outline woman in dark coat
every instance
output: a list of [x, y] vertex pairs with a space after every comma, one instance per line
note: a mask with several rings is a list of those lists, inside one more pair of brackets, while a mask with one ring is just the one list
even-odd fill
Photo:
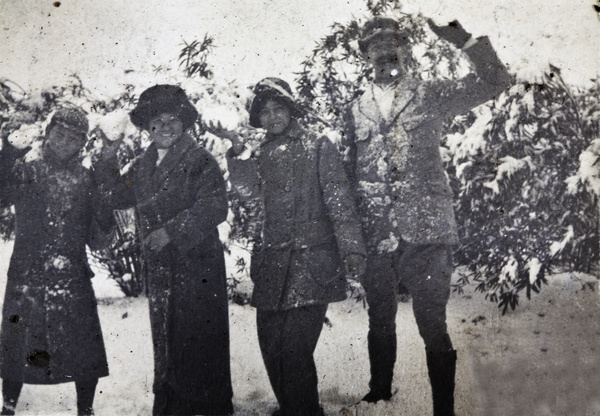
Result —
[[226, 219], [228, 207], [225, 183], [218, 165], [213, 157], [185, 132], [193, 126], [198, 114], [180, 87], [169, 85], [157, 85], [142, 92], [137, 107], [129, 114], [133, 123], [149, 132], [152, 143], [140, 157], [133, 162], [128, 179], [133, 192], [141, 230], [144, 266], [148, 280], [150, 315], [154, 345], [155, 369], [154, 392], [154, 414], [200, 415], [220, 415], [233, 413], [229, 345], [228, 304], [223, 250], [216, 226]]
[[251, 263], [251, 277], [254, 283], [252, 303], [257, 309], [257, 326], [259, 343], [267, 372], [279, 406], [274, 416], [312, 416], [323, 415], [319, 403], [317, 374], [313, 356], [323, 325], [328, 303], [343, 300], [346, 296], [346, 275], [360, 275], [364, 269], [366, 253], [359, 221], [337, 149], [329, 139], [301, 126], [297, 119], [302, 114], [295, 103], [288, 84], [277, 78], [266, 78], [257, 84], [254, 90], [255, 96], [250, 109], [250, 125], [266, 129], [265, 141], [255, 153], [244, 159], [245, 147], [232, 132], [215, 132], [232, 140], [233, 146], [227, 153], [231, 181], [245, 197], [258, 199], [264, 208], [264, 222], [261, 247], [256, 247]]
[[5, 143], [0, 155], [0, 203], [3, 207], [14, 205], [16, 215], [15, 242], [8, 272], [0, 341], [0, 375], [3, 380], [3, 414], [13, 414], [23, 384], [54, 384], [74, 381], [76, 385], [78, 414], [93, 414], [92, 405], [98, 377], [108, 376], [108, 368], [94, 293], [90, 279], [92, 275], [87, 262], [86, 245], [97, 248], [91, 232], [93, 221], [106, 226], [110, 225], [111, 210], [102, 210], [103, 200], [99, 193], [94, 171], [83, 167], [80, 152], [86, 141], [88, 122], [84, 113], [76, 109], [61, 109], [56, 112], [47, 128], [40, 158], [25, 157], [26, 150], [19, 150]]

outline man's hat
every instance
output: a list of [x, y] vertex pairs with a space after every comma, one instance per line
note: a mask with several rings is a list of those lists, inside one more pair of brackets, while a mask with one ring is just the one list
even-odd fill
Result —
[[85, 112], [77, 108], [70, 107], [68, 108], [62, 108], [56, 111], [52, 117], [46, 129], [49, 133], [57, 124], [81, 134], [85, 135], [88, 133], [89, 123]]
[[258, 128], [262, 127], [259, 118], [259, 114], [269, 99], [274, 100], [284, 103], [290, 110], [290, 114], [296, 118], [304, 116], [303, 111], [298, 107], [292, 94], [289, 84], [281, 79], [273, 77], [268, 77], [257, 83], [253, 90], [255, 96], [253, 100], [249, 111], [250, 117], [249, 121], [251, 126]]
[[358, 42], [361, 53], [365, 53], [369, 44], [375, 40], [386, 38], [394, 40], [398, 46], [409, 44], [408, 33], [400, 28], [399, 23], [395, 20], [391, 18], [377, 16], [365, 23], [365, 24], [361, 32], [361, 37]]
[[176, 85], [156, 85], [147, 89], [140, 95], [137, 106], [129, 113], [132, 123], [137, 126], [144, 129], [148, 130], [150, 121], [162, 113], [170, 113], [175, 115], [182, 121], [184, 130], [186, 130], [194, 124], [198, 116], [198, 112], [188, 98], [184, 90]]

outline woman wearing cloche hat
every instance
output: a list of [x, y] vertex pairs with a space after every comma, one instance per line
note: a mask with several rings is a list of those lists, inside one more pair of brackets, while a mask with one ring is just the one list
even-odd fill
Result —
[[343, 300], [346, 296], [346, 275], [358, 276], [364, 268], [365, 254], [360, 227], [338, 152], [330, 139], [300, 125], [299, 118], [304, 114], [296, 103], [288, 84], [279, 78], [265, 78], [255, 86], [253, 100], [249, 110], [251, 126], [266, 130], [265, 141], [248, 159], [243, 158], [246, 147], [233, 132], [214, 131], [234, 143], [227, 155], [231, 183], [247, 198], [257, 200], [264, 210], [261, 242], [255, 240], [250, 271], [254, 286], [252, 305], [256, 307], [258, 339], [266, 369], [279, 406], [273, 415], [286, 416], [314, 416], [323, 414], [319, 404], [318, 381], [313, 355], [324, 321], [328, 303]]
[[143, 92], [136, 107], [129, 115], [132, 123], [148, 132], [151, 144], [140, 157], [134, 160], [127, 179], [130, 186], [122, 187], [119, 192], [120, 206], [134, 205], [138, 216], [142, 241], [143, 264], [147, 278], [151, 326], [154, 345], [154, 414], [183, 415], [223, 415], [233, 413], [226, 280], [223, 249], [216, 226], [226, 219], [228, 207], [224, 180], [219, 167], [212, 155], [198, 144], [188, 133], [196, 121], [198, 112], [180, 87], [173, 85], [156, 85]]

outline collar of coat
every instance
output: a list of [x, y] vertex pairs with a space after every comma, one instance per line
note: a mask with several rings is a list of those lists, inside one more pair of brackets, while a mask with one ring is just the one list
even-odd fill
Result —
[[[164, 173], [168, 173], [181, 165], [181, 161], [191, 148], [193, 148], [197, 143], [191, 136], [186, 133], [184, 133], [182, 137], [171, 147], [170, 147], [162, 160], [155, 169], [158, 171]], [[155, 164], [158, 157], [158, 151], [155, 145], [153, 144], [149, 147], [148, 151], [152, 152], [150, 157], [151, 163]]]
[[[413, 99], [418, 87], [418, 82], [412, 78], [406, 77], [398, 82], [394, 89], [394, 99], [392, 103], [392, 116], [389, 123], [392, 124], [397, 120], [399, 116]], [[357, 102], [357, 111], [368, 119], [377, 124], [384, 120], [383, 116], [375, 99], [374, 92], [375, 85], [373, 82]]]
[[273, 140], [284, 139], [284, 140], [291, 139], [291, 140], [300, 139], [306, 134], [305, 130], [295, 118], [292, 118], [288, 127], [282, 134], [278, 135], [274, 135], [267, 133], [265, 137], [265, 141], [263, 145]]

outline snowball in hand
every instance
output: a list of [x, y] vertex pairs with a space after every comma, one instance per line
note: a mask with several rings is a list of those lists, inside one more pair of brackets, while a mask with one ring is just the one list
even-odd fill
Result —
[[8, 142], [15, 147], [19, 149], [24, 149], [32, 145], [35, 139], [42, 135], [42, 130], [39, 124], [28, 125], [30, 124], [23, 124], [19, 129], [12, 132], [8, 137]]
[[95, 127], [99, 127], [105, 135], [108, 140], [113, 141], [119, 140], [122, 137], [127, 137], [131, 135], [135, 135], [137, 131], [136, 127], [130, 122], [129, 113], [123, 109], [119, 109], [104, 115], [93, 113], [88, 116], [88, 117], [92, 131]]

